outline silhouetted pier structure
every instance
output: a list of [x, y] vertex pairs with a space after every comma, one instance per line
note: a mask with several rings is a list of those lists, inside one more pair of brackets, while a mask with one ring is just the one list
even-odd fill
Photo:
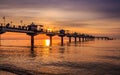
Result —
[[102, 36], [98, 37], [95, 37], [96, 39], [101, 40], [113, 40], [113, 38], [105, 37], [100, 37]]
[[71, 43], [71, 38], [73, 37], [75, 41], [75, 44], [77, 42], [77, 38], [79, 38], [79, 42], [83, 42], [87, 40], [92, 40], [96, 38], [101, 39], [110, 40], [110, 38], [108, 37], [96, 37], [91, 35], [85, 34], [80, 34], [76, 32], [72, 33], [69, 33], [62, 29], [57, 31], [50, 31], [43, 28], [43, 25], [36, 25], [33, 23], [29, 25], [25, 26], [17, 26], [17, 27], [14, 25], [11, 26], [9, 23], [5, 25], [0, 25], [0, 34], [3, 34], [7, 32], [11, 32], [24, 33], [30, 36], [31, 38], [31, 47], [34, 47], [34, 36], [41, 34], [45, 34], [50, 37], [50, 47], [52, 44], [52, 37], [56, 35], [59, 35], [57, 36], [61, 37], [61, 46], [63, 46], [64, 42], [64, 38], [65, 36], [69, 38], [69, 43]]

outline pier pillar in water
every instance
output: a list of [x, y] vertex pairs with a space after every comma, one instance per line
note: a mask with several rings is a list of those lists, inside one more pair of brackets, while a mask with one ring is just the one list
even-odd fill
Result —
[[69, 39], [69, 43], [71, 43], [71, 41], [72, 35], [69, 33], [66, 34], [66, 35]]
[[79, 42], [81, 42], [82, 35], [80, 34], [78, 34]]
[[31, 48], [34, 48], [34, 35], [31, 35]]
[[52, 46], [52, 37], [56, 35], [55, 34], [54, 32], [49, 32], [45, 35], [49, 36], [50, 40], [50, 46]]
[[34, 46], [34, 36], [38, 34], [34, 33], [27, 33], [27, 36], [28, 34], [31, 38], [31, 50], [33, 50]]
[[62, 47], [64, 43], [63, 36], [61, 36], [61, 45]]
[[82, 37], [82, 42], [84, 42], [84, 37]]
[[59, 35], [61, 38], [61, 46], [65, 45], [64, 44], [64, 36], [60, 35]]
[[52, 46], [52, 36], [50, 36], [50, 46]]
[[86, 40], [84, 41], [87, 41], [87, 37], [83, 38]]
[[62, 37], [61, 38], [61, 46], [63, 46], [64, 42], [65, 30], [60, 30], [58, 36]]
[[69, 43], [71, 43], [71, 37], [69, 37]]
[[81, 42], [81, 37], [79, 37], [79, 42]]
[[77, 42], [78, 33], [75, 32], [74, 34], [73, 32], [73, 36], [75, 40], [75, 45]]
[[75, 38], [75, 44], [77, 41], [77, 37], [73, 37]]

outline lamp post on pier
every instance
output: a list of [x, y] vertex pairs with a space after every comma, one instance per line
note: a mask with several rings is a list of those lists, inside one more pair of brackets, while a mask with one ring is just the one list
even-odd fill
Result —
[[4, 26], [6, 23], [6, 19], [4, 15], [3, 19], [4, 21]]
[[21, 25], [23, 25], [23, 20], [20, 21]]
[[11, 26], [13, 24], [12, 20], [11, 22]]

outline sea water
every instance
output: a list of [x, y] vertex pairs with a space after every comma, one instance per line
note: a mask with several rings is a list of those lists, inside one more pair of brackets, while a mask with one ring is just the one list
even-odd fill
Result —
[[70, 44], [67, 39], [65, 42], [64, 40], [64, 46], [61, 46], [60, 43], [60, 39], [54, 40], [52, 46], [49, 46], [50, 42], [49, 39], [43, 39], [41, 40], [35, 40], [35, 48], [31, 50], [30, 44], [30, 40], [3, 40], [1, 41], [0, 52], [0, 75], [18, 75], [16, 74], [25, 75], [49, 75], [120, 75], [120, 40], [96, 40], [81, 42], [74, 43], [74, 39]]

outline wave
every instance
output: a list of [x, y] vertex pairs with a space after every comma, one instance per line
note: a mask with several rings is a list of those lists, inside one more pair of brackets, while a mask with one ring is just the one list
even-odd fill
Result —
[[0, 64], [0, 70], [9, 72], [19, 75], [69, 75], [67, 74], [55, 74], [47, 73], [39, 72], [31, 70], [27, 70], [13, 65], [7, 64]]

